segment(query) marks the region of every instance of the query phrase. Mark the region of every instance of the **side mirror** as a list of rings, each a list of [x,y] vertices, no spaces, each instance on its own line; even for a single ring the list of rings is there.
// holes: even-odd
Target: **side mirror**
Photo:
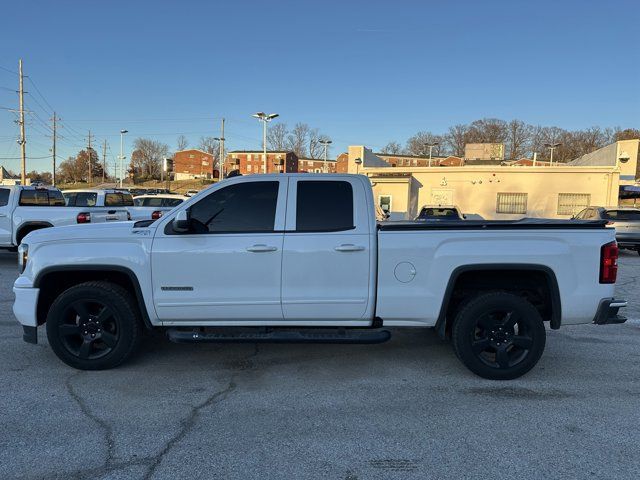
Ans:
[[[182,233],[188,232],[190,227],[189,214],[188,210],[182,210],[177,213],[175,218],[173,219],[172,224],[173,230],[177,232]]]
[[[462,218],[465,219],[467,219],[467,215],[466,214],[462,214]]]

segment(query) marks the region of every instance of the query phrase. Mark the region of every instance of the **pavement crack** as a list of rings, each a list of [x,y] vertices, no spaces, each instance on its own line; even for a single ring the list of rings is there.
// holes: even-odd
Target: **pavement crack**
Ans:
[[[195,427],[199,413],[206,408],[216,404],[225,399],[227,395],[234,391],[236,387],[235,379],[238,372],[232,374],[228,382],[224,388],[213,393],[197,405],[193,406],[186,418],[182,421],[179,429],[173,437],[168,441],[160,452],[155,456],[148,469],[143,479],[147,480],[151,479],[159,465],[172,448],[185,437]],[[257,343],[254,346],[254,352],[243,358],[244,363],[245,362],[257,356],[259,352],[259,347]]]
[[[92,412],[84,398],[78,393],[73,385],[72,380],[84,372],[78,372],[66,378],[65,385],[66,389],[71,398],[77,403],[83,415],[98,426],[103,431],[104,439],[106,446],[106,454],[104,464],[105,468],[109,468],[113,462],[114,458],[115,446],[113,427],[107,422]]]

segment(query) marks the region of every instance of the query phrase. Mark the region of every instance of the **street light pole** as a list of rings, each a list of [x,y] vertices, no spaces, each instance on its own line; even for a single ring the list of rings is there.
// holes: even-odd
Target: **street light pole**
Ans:
[[[425,143],[425,146],[429,148],[429,165],[427,166],[431,167],[432,165],[432,148],[439,145],[439,142],[434,142],[432,143]]]
[[[267,123],[280,115],[276,113],[268,114],[262,112],[258,112],[252,115],[253,117],[258,119],[259,121],[263,122],[263,173],[267,174]]]
[[[545,143],[544,146],[550,149],[550,166],[554,165],[553,164],[553,158],[554,150],[562,144],[560,143]]]
[[[328,153],[328,147],[332,142],[333,141],[327,139],[323,139],[318,142],[324,147],[324,156],[323,169],[324,173],[328,173],[328,167],[327,163],[328,159],[327,157]]]
[[[120,180],[119,184],[120,188],[123,188],[123,161],[125,157],[124,158],[123,147],[123,138],[126,133],[128,133],[128,130],[122,129],[120,132],[121,139],[120,146],[120,154],[119,158],[120,162]]]

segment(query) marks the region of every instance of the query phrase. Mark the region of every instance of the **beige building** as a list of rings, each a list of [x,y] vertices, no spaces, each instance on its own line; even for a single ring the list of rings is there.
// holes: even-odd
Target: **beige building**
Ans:
[[[620,168],[616,165],[533,167],[492,165],[439,167],[389,167],[387,162],[377,157],[368,149],[362,146],[350,146],[348,154],[348,172],[366,174],[371,179],[376,203],[389,211],[394,219],[415,218],[421,206],[428,204],[453,204],[458,206],[463,213],[489,219],[515,219],[525,217],[569,218],[583,208],[590,205],[617,205],[620,180]]]
[[[465,146],[464,160],[504,160],[505,156],[505,145],[502,143],[467,143]]]
[[[633,185],[640,177],[640,139],[618,141],[583,156],[567,164],[574,166],[608,166],[620,168],[620,181],[621,185]]]

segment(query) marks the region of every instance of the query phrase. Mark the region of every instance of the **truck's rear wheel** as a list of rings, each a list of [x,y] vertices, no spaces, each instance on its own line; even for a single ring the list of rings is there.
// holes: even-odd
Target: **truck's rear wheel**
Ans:
[[[480,295],[466,303],[457,314],[453,327],[452,338],[456,355],[472,372],[484,378],[500,380],[514,379],[526,373],[536,365],[544,350],[546,339],[546,333],[542,318],[536,308],[524,298],[504,292],[493,292]]]
[[[137,345],[141,332],[141,324],[138,311],[133,298],[124,288],[110,282],[100,281],[91,281],[71,287],[58,296],[50,308],[46,322],[47,336],[52,349],[61,360],[72,367],[84,370],[98,370],[116,367],[129,357]]]

